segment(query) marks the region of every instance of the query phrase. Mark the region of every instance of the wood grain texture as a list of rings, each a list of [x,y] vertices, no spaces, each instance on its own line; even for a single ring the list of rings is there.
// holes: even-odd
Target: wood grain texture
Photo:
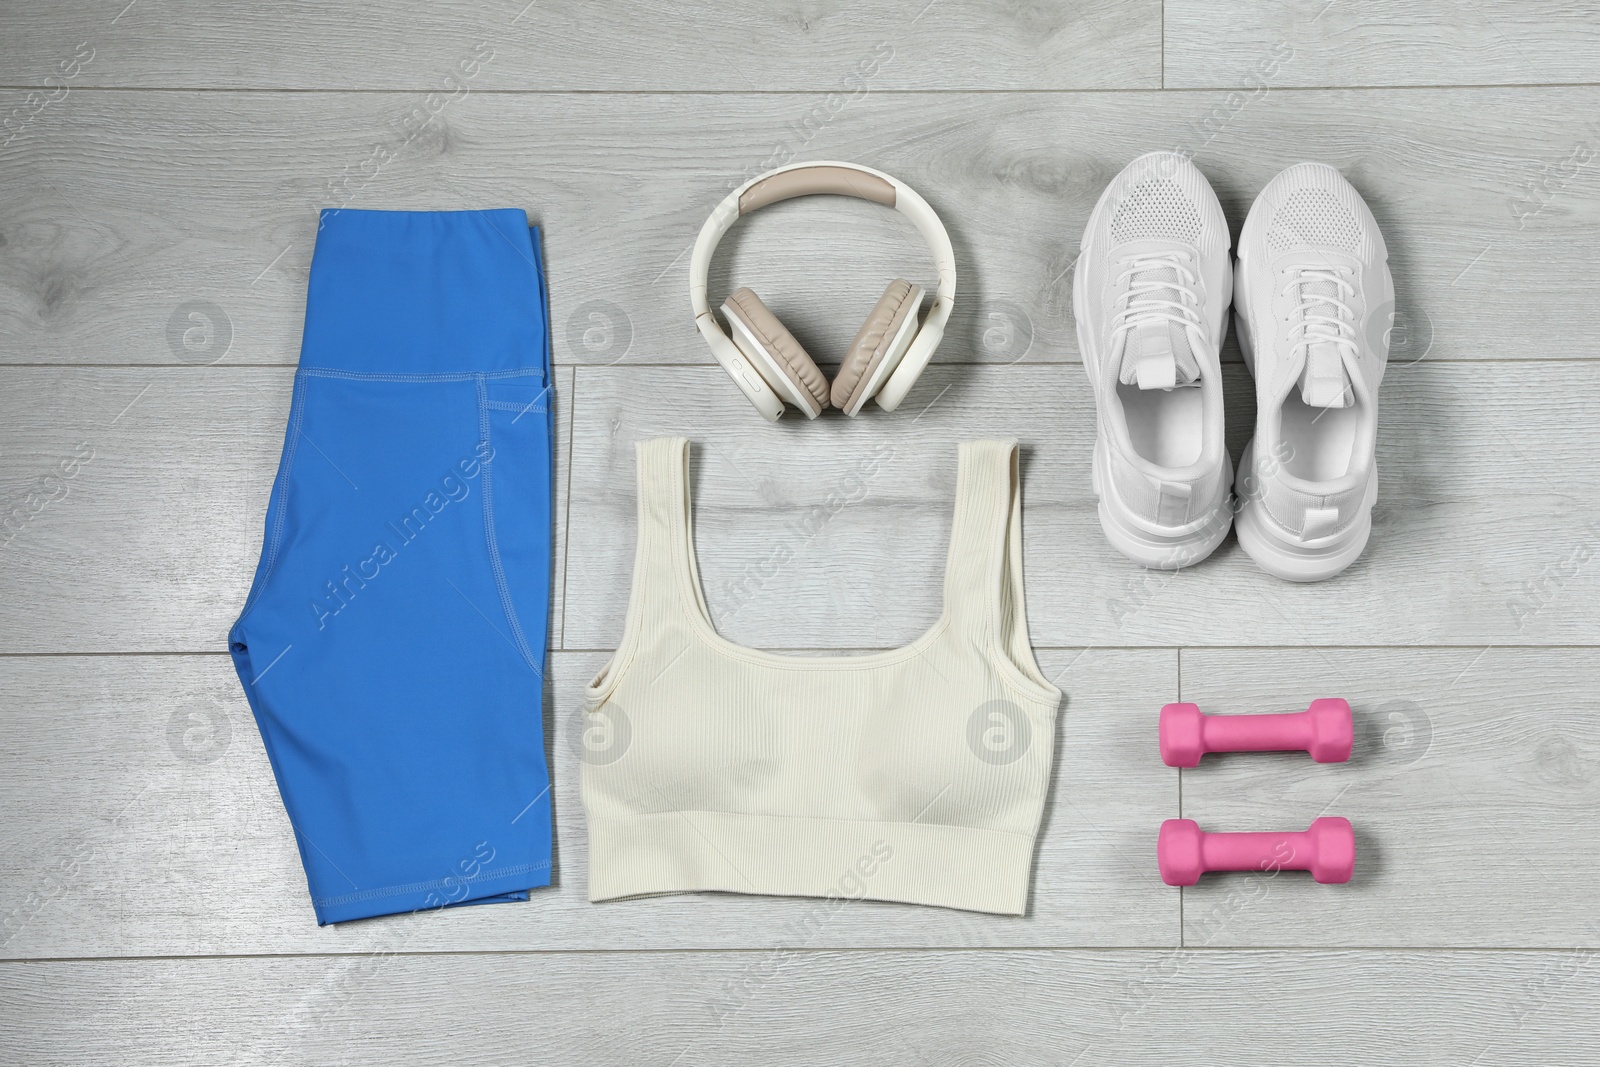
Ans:
[[[0,372],[0,417],[6,429],[0,461],[0,651],[222,651],[230,627],[246,598],[259,556],[267,502],[281,452],[294,374],[286,368],[193,367],[129,369],[7,368]],[[560,647],[572,369],[557,367],[554,553],[551,641]],[[61,476],[63,462],[74,467],[71,476]]]
[[[1600,1037],[1591,842],[1600,826],[1595,664],[1600,481],[1591,408],[1600,362],[1590,311],[1600,280],[1600,14],[1573,0],[1426,5],[1415,0],[1114,0],[575,4],[569,0],[237,6],[178,0],[43,5],[0,2],[0,506],[51,498],[5,528],[0,567],[0,1063],[621,1063],[1537,1065],[1590,1062]],[[557,553],[546,720],[558,840],[556,884],[526,902],[315,928],[290,827],[222,639],[248,587],[283,433],[319,207],[441,209],[522,206],[543,229],[557,363]],[[619,636],[633,558],[633,440],[669,431],[693,437],[697,540],[708,601],[729,638],[785,651],[881,649],[918,634],[936,614],[959,438],[1016,435],[1024,445],[1027,606],[1042,668],[1067,692],[1029,912],[1021,920],[897,906],[702,894],[588,905],[579,690]],[[1339,579],[1301,588],[1266,578],[1228,540],[1210,561],[1176,576],[1134,569],[1105,544],[1087,481],[1095,418],[1078,360],[1069,289],[1080,233],[1102,188],[1132,157],[1160,147],[1193,155],[1237,231],[1257,191],[1284,166],[1308,158],[1337,164],[1369,201],[1388,241],[1399,301],[1380,429],[1381,486],[1369,551]],[[687,317],[687,248],[712,205],[741,179],[788,160],[835,158],[881,166],[923,192],[949,225],[961,274],[957,307],[938,359],[900,413],[765,426],[715,367]],[[713,295],[752,285],[824,366],[833,363],[890,277],[926,281],[928,257],[902,220],[872,205],[815,197],[766,210],[729,234],[710,275]],[[1158,823],[1180,812],[1215,830],[1298,826],[1326,809],[1355,821],[1362,855],[1352,885],[1217,875],[1181,892],[1158,884],[1153,853]],[[1180,776],[1155,756],[1155,711],[1178,694],[1216,712],[1280,711],[1344,694],[1360,716],[1355,759],[1323,767],[1291,754],[1213,757]],[[1237,458],[1254,419],[1251,384],[1238,364],[1225,369],[1230,449]]]
[[[955,441],[980,436],[1017,437],[1023,446],[1025,568],[1031,639],[1042,646],[1592,643],[1600,632],[1592,559],[1598,541],[1590,423],[1583,411],[1549,403],[1550,395],[1583,396],[1600,389],[1600,365],[1581,363],[1424,364],[1393,368],[1384,383],[1378,461],[1381,483],[1371,542],[1361,560],[1334,580],[1298,586],[1266,576],[1229,540],[1208,561],[1178,573],[1145,571],[1125,561],[1106,543],[1088,482],[1095,420],[1087,384],[1079,367],[945,367],[932,370],[898,413],[768,425],[747,411],[743,397],[711,369],[578,369],[566,634],[568,647],[609,647],[621,634],[634,546],[634,441],[659,434],[685,434],[697,442],[692,461],[697,545],[709,610],[726,636],[760,647],[893,647],[920,633],[936,618],[954,482]],[[1241,368],[1228,378],[1231,452],[1237,457],[1250,431],[1249,380]]]
[[[973,1064],[1278,1064],[1294,1067],[1589,1063],[1600,1029],[1593,1010],[1599,972],[1592,953],[1364,952],[929,952],[867,953],[718,953],[425,956],[21,963],[0,964],[0,1053],[8,1062],[98,1064],[458,1062],[564,1064]]]
[[[586,834],[580,796],[582,686],[600,668],[604,654],[555,653],[545,715],[558,832],[556,885],[519,904],[467,908],[317,929],[291,831],[249,708],[226,656],[0,657],[0,691],[8,692],[8,770],[0,784],[0,938],[6,958],[205,954],[370,952],[392,940],[408,951],[979,946],[1157,946],[1177,944],[1179,895],[1160,883],[1153,861],[1155,827],[1178,810],[1177,775],[1150,758],[1150,710],[1176,697],[1175,651],[1048,652],[1040,666],[1067,694],[1055,742],[1057,755],[1027,915],[1020,919],[900,905],[700,894],[588,904]]]
[[[1358,724],[1354,754],[1346,764],[1316,765],[1303,753],[1206,756],[1197,768],[1181,771],[1184,815],[1213,830],[1301,830],[1320,814],[1343,815],[1355,825],[1358,845],[1356,876],[1347,886],[1318,886],[1305,874],[1207,876],[1184,892],[1185,945],[1472,945],[1489,935],[1499,945],[1600,947],[1600,920],[1591,904],[1600,858],[1574,842],[1595,840],[1600,830],[1600,667],[1592,650],[1469,648],[1379,651],[1333,649],[1183,651],[1183,698],[1217,714],[1301,710],[1316,696],[1343,696],[1351,702]]]
[[[1209,561],[1176,575],[1142,571],[1113,552],[1099,527],[1087,478],[1093,439],[1093,407],[1080,369],[1071,366],[935,367],[898,414],[764,424],[716,368],[581,368],[557,411],[575,420],[570,520],[557,523],[573,540],[555,632],[569,649],[608,649],[619,638],[631,573],[634,513],[633,441],[669,431],[696,438],[697,534],[707,595],[718,623],[733,640],[764,647],[892,647],[917,635],[936,617],[954,474],[954,440],[1012,435],[1024,442],[1026,562],[1031,633],[1037,646],[1533,644],[1593,643],[1600,621],[1595,592],[1594,429],[1581,408],[1549,404],[1549,395],[1583,396],[1600,387],[1595,363],[1424,364],[1392,368],[1384,386],[1376,531],[1362,560],[1334,581],[1293,587],[1262,574],[1230,540]],[[1,371],[0,407],[10,446],[0,463],[5,500],[17,501],[82,444],[94,452],[60,498],[26,521],[0,555],[0,649],[12,652],[194,652],[218,649],[252,576],[289,393],[287,370],[224,368],[12,368]],[[1237,457],[1250,431],[1249,380],[1238,367],[1229,376],[1231,451]]]
[[[1079,0],[1073,3],[997,4],[968,0],[909,4],[872,0],[790,0],[755,5],[716,0],[677,3],[649,0],[592,4],[568,0],[507,0],[413,4],[399,2],[285,3],[260,11],[188,0],[144,0],[124,13],[119,3],[50,10],[8,2],[0,60],[8,84],[45,85],[64,72],[57,64],[85,44],[93,51],[69,85],[174,88],[447,90],[452,73],[475,87],[502,90],[805,92],[843,94],[861,90],[1131,88],[1159,88],[1161,59],[1160,0]],[[468,74],[458,65],[475,57],[477,72]]]
[[[1394,359],[1591,358],[1600,355],[1585,311],[1600,282],[1600,188],[1583,146],[1599,144],[1600,87],[1303,93],[872,94],[814,122],[808,95],[465,94],[418,121],[422,94],[78,92],[48,107],[0,152],[9,205],[0,220],[0,362],[188,365],[199,362],[294,364],[319,207],[459,208],[522,205],[543,228],[557,361],[602,365],[711,362],[687,312],[687,252],[709,210],[739,180],[787,159],[846,158],[878,166],[910,183],[938,209],[951,232],[961,276],[955,313],[938,358],[950,362],[1069,362],[1077,359],[1069,286],[1082,228],[1105,185],[1131,158],[1158,147],[1193,152],[1237,228],[1258,191],[1285,165],[1314,158],[1340,166],[1370,203],[1387,239],[1399,297]],[[742,284],[756,288],[822,364],[835,364],[889,278],[929,281],[929,258],[904,220],[873,204],[813,197],[754,215],[725,241],[710,277],[715,298]],[[173,343],[169,326],[189,300],[214,303],[232,334],[225,353]]]
[[[1170,0],[1164,6],[1164,85],[1168,88],[1210,87],[1255,88],[1264,83],[1281,86],[1382,86],[1585,82],[1600,82],[1600,10],[1580,0],[1536,0],[1512,4],[1479,2],[1442,6],[1417,0]]]

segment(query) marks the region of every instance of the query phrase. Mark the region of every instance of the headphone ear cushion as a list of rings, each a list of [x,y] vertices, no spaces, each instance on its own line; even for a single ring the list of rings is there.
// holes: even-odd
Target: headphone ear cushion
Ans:
[[[740,288],[729,296],[723,306],[724,314],[737,315],[745,327],[777,358],[773,361],[792,383],[815,399],[819,409],[827,408],[829,393],[827,380],[806,351],[750,288]]]
[[[868,316],[852,343],[833,381],[831,399],[835,407],[848,410],[861,398],[857,395],[871,379],[878,363],[884,358],[907,316],[915,314],[920,300],[911,300],[913,293],[921,294],[909,281],[897,279],[890,283]]]

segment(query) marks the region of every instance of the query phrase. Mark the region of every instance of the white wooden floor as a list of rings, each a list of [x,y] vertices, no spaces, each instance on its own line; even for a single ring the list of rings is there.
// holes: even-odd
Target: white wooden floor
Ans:
[[[1,1],[0,14],[0,983],[0,1063],[1156,1064],[1595,1064],[1600,1043],[1600,422],[1600,10],[1583,0],[1043,0],[863,0],[204,4],[194,0]],[[525,903],[317,928],[267,760],[223,645],[253,570],[288,403],[318,206],[525,209],[544,229],[558,370],[561,507],[547,724],[557,798],[559,884]],[[863,903],[817,923],[807,901],[706,896],[589,905],[577,765],[579,690],[620,634],[633,541],[632,441],[666,431],[694,437],[699,550],[711,609],[734,640],[790,650],[899,645],[934,618],[958,438],[1015,434],[1024,443],[1027,604],[1042,666],[1067,694],[1029,914],[1021,920]],[[1142,573],[1111,552],[1096,524],[1088,474],[1093,412],[1073,336],[1069,285],[1079,234],[1101,187],[1133,156],[1156,147],[1191,150],[1238,228],[1255,192],[1284,165],[1307,158],[1337,164],[1367,197],[1387,237],[1401,306],[1379,437],[1382,484],[1369,551],[1338,580],[1301,588],[1264,577],[1230,540],[1207,563],[1178,575]],[[687,314],[686,251],[707,210],[740,178],[792,157],[857,159],[903,177],[944,214],[962,269],[958,311],[937,362],[900,413],[767,427],[713,365]],[[924,254],[898,218],[869,205],[811,200],[763,212],[728,243],[712,284],[752,283],[814,353],[838,353],[889,276],[925,277]],[[1362,855],[1352,884],[1216,875],[1183,892],[1160,884],[1153,859],[1158,823],[1181,813],[1218,829],[1299,827],[1326,810],[1353,819]],[[1291,710],[1322,694],[1347,696],[1360,718],[1356,758],[1327,768],[1290,755],[1218,758],[1180,775],[1155,756],[1156,709],[1179,696],[1220,712]],[[1230,442],[1236,454],[1251,429],[1250,383],[1230,342]],[[856,502],[826,503],[873,449],[891,450]],[[183,342],[191,311],[213,326]],[[766,574],[778,545],[795,559]]]

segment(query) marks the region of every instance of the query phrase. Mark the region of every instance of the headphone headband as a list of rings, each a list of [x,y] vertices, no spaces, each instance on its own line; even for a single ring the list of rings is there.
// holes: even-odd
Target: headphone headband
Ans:
[[[739,215],[746,215],[772,203],[798,196],[814,194],[829,194],[849,196],[872,201],[891,207],[895,207],[896,193],[894,183],[879,175],[855,168],[829,164],[806,164],[794,169],[772,171],[748,184],[738,198]]]
[[[931,206],[910,187],[885,173],[857,164],[833,161],[788,164],[753,178],[730,193],[711,213],[697,237],[690,262],[690,287],[692,307],[697,321],[711,315],[706,291],[710,260],[721,239],[740,217],[777,202],[799,196],[818,194],[843,195],[891,206],[911,220],[927,244],[934,259],[938,277],[935,300],[927,319],[942,326],[954,297],[956,276],[954,255],[949,236]]]

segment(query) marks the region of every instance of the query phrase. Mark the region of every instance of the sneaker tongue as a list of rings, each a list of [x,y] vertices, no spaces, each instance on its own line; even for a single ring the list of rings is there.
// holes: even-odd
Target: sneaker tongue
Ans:
[[[1339,346],[1325,342],[1317,342],[1308,346],[1305,364],[1299,379],[1302,400],[1309,406],[1323,408],[1343,408],[1353,405],[1353,393],[1343,362]]]
[[[1304,403],[1311,407],[1328,408],[1344,408],[1354,405],[1353,391],[1339,345],[1330,342],[1313,340],[1306,348],[1306,357],[1298,382]],[[1302,297],[1324,296],[1332,299],[1337,297],[1337,287],[1330,281],[1312,281],[1302,285]],[[1310,305],[1314,310],[1322,306],[1330,314],[1334,312],[1334,304],[1319,305],[1314,302]],[[1317,335],[1314,329],[1310,334],[1314,339]]]
[[[1127,333],[1119,380],[1125,384],[1137,384],[1140,389],[1168,389],[1178,386],[1198,386],[1199,366],[1191,348],[1187,329],[1162,317],[1134,328]],[[1130,280],[1134,285],[1176,280],[1176,272],[1169,268],[1139,272]],[[1177,289],[1148,290],[1145,299],[1177,302],[1180,298]]]

